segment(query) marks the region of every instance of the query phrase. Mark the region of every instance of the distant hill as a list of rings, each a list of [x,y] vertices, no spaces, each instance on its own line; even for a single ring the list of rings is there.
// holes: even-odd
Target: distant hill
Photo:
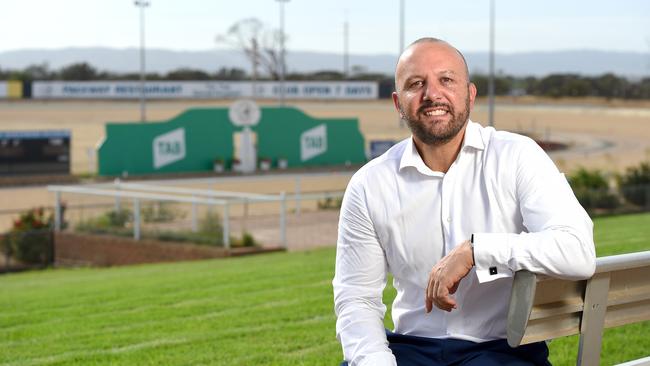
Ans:
[[[597,75],[609,72],[633,78],[650,76],[650,53],[632,52],[617,52],[586,50],[570,51],[506,53],[496,53],[496,69],[506,74],[518,76],[542,76],[552,73],[576,73],[584,75]],[[67,48],[63,49],[32,49],[0,52],[0,69],[21,69],[29,65],[47,63],[52,70],[77,62],[87,62],[100,70],[119,72],[137,72],[139,68],[139,49],[135,48],[122,49],[104,48]],[[158,49],[147,49],[147,71],[164,73],[177,68],[186,67],[213,72],[222,67],[236,67],[250,69],[249,63],[240,51],[232,50],[177,51]],[[343,62],[342,54],[319,52],[311,52],[287,50],[288,71],[309,72],[323,70],[341,70]],[[397,55],[383,54],[374,55],[350,54],[350,65],[359,65],[369,72],[392,74]],[[466,52],[466,56],[472,72],[488,72],[488,54],[484,52]]]

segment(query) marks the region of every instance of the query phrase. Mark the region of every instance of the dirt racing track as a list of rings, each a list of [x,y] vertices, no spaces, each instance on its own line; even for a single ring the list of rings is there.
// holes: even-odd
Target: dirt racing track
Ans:
[[[570,151],[554,154],[554,158],[562,170],[570,170],[578,166],[595,167],[606,170],[619,171],[627,166],[636,164],[648,156],[650,145],[650,105],[621,106],[599,105],[591,103],[579,105],[544,101],[533,104],[508,99],[498,102],[495,111],[495,128],[523,132],[546,138],[557,139],[570,143],[572,147]],[[72,133],[72,173],[94,172],[96,168],[94,150],[104,135],[104,123],[109,122],[130,122],[139,120],[139,105],[135,101],[3,101],[0,110],[1,130],[69,129]],[[332,102],[302,101],[291,104],[316,117],[357,117],[366,142],[378,139],[402,139],[409,135],[409,130],[398,122],[391,100]],[[228,106],[232,101],[156,101],[148,103],[147,114],[148,120],[157,121],[166,120],[191,107]],[[482,101],[478,101],[471,116],[472,120],[487,125],[487,107]],[[275,104],[274,100],[259,104]]]
[[[568,150],[552,152],[551,156],[561,170],[568,173],[580,166],[614,172],[619,172],[650,157],[650,105],[624,103],[603,105],[591,102],[581,104],[549,101],[524,102],[505,98],[498,101],[495,112],[495,128],[521,132],[543,139],[565,143],[569,146]],[[1,130],[69,129],[72,133],[72,171],[76,174],[94,172],[96,168],[94,150],[104,134],[104,122],[130,122],[139,120],[139,106],[137,102],[124,101],[2,101],[0,111]],[[320,102],[314,101],[290,103],[315,117],[355,117],[359,119],[361,131],[367,143],[372,140],[383,139],[399,140],[410,135],[408,129],[400,124],[390,99],[356,102]],[[20,209],[53,205],[54,197],[43,187],[22,188],[8,187],[0,189],[0,205],[3,210]],[[148,103],[147,119],[154,121],[166,120],[191,107],[228,106],[231,101],[155,101]],[[306,232],[316,232],[310,225],[327,222],[335,229],[336,214],[324,213],[311,220],[294,222]],[[271,181],[259,186],[234,183],[221,189],[245,190],[254,193],[258,191],[279,192]],[[487,105],[479,99],[471,115],[472,120],[486,125]],[[5,230],[11,222],[11,215],[0,215],[0,229]],[[344,189],[347,180],[343,179],[324,189]],[[305,183],[303,191],[315,191],[314,183]],[[292,240],[293,233],[288,232],[288,241],[300,247],[300,240]],[[330,237],[332,230],[328,229],[321,233]],[[275,104],[275,100],[259,104]],[[297,238],[306,236],[297,232]],[[289,220],[299,220],[297,215]]]

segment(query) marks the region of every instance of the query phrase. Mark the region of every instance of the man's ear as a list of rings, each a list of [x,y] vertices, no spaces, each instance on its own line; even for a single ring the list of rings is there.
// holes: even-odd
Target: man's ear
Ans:
[[[470,82],[469,85],[468,89],[470,104],[470,109],[473,109],[474,103],[477,93],[477,89],[475,85],[475,84]]]
[[[399,102],[398,94],[395,92],[392,93],[392,97],[394,104],[395,108],[397,111],[400,117],[404,117],[402,114]]]

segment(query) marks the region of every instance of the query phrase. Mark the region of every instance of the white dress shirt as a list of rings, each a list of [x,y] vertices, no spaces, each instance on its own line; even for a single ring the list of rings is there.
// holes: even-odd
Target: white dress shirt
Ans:
[[[514,272],[523,269],[564,278],[587,278],[593,274],[595,263],[592,222],[575,197],[567,181],[540,147],[528,137],[483,127],[469,120],[461,150],[446,174],[427,168],[410,137],[360,169],[349,182],[343,201],[340,215],[335,276],[333,280],[337,336],[343,347],[344,357],[352,365],[397,365],[387,343],[383,322],[386,306],[381,302],[388,272],[392,272],[397,295],[391,308],[396,333],[435,338],[454,338],[480,342],[506,337],[506,315]],[[449,313],[436,308],[428,315],[425,311],[425,292],[431,268],[456,246],[469,239],[474,234],[475,266],[461,282],[454,296],[459,307]]]

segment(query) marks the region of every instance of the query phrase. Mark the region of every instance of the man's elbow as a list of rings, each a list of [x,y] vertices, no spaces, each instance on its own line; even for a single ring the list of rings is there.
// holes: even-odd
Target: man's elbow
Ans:
[[[572,272],[569,276],[573,279],[586,279],[592,277],[595,272],[596,266],[596,261],[595,246],[592,238],[583,238],[575,237],[582,250],[573,258],[570,272]]]
[[[563,248],[560,255],[563,260],[557,261],[557,267],[550,272],[555,272],[558,277],[571,280],[580,280],[592,277],[595,271],[596,263],[595,248],[592,236],[583,234],[581,235],[575,232],[565,232],[556,238],[559,248]]]
[[[586,279],[590,278],[594,275],[596,266],[595,256],[588,255],[582,258],[582,262],[575,266],[575,272],[572,277],[575,279]]]

